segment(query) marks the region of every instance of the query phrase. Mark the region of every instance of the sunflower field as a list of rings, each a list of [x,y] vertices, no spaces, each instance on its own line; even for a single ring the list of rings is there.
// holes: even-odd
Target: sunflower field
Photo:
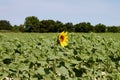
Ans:
[[[120,80],[120,42],[112,39],[108,39],[98,36],[97,37],[94,33],[90,33],[90,35],[85,35],[81,34],[77,35],[74,33],[69,33],[63,32],[61,33],[56,35],[55,37],[51,38],[45,38],[40,36],[36,38],[32,38],[28,40],[20,39],[16,38],[12,39],[6,39],[7,37],[1,34],[0,35],[0,80]]]

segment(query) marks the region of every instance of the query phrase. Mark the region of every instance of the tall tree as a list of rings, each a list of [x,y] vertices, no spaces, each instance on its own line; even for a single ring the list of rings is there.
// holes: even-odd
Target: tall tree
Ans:
[[[72,23],[69,22],[64,24],[65,29],[69,32],[74,32],[74,27]]]
[[[57,32],[65,31],[65,29],[64,24],[60,21],[56,21],[56,24]]]
[[[46,27],[48,32],[57,32],[56,27],[56,22],[53,20],[44,20],[44,27]]]
[[[113,26],[109,26],[111,27],[107,27],[107,31],[109,32],[113,32],[114,33],[119,32],[119,27]]]
[[[83,22],[82,23],[76,24],[75,27],[75,31],[78,32],[92,32],[93,30],[93,26],[88,22],[89,23]]]
[[[9,21],[5,20],[0,20],[0,30],[11,30],[12,26]]]
[[[99,32],[97,33],[102,32],[106,32],[106,25],[102,24],[98,24],[96,25],[95,26],[95,32]]]
[[[58,21],[50,20],[44,20],[40,21],[40,32],[60,32],[64,30],[65,30],[65,29],[62,22]]]
[[[31,32],[38,32],[39,30],[40,22],[39,24],[39,19],[37,17],[33,16],[29,16],[25,18],[25,22],[24,23],[26,30],[26,31]]]

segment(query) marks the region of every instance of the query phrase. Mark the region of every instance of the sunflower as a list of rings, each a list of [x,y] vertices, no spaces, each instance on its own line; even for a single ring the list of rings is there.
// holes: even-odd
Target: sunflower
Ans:
[[[68,39],[67,32],[64,32],[64,31],[60,33],[59,36],[59,40],[58,41],[59,43],[62,47],[67,46]]]

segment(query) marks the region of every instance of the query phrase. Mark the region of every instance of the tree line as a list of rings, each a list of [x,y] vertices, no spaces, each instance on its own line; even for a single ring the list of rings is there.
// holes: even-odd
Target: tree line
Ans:
[[[63,31],[74,32],[86,32],[84,33],[92,32],[96,32],[98,33],[103,32],[101,33],[106,32],[120,32],[120,26],[107,26],[103,24],[100,23],[93,26],[94,25],[90,25],[92,24],[88,22],[81,22],[77,24],[72,25],[74,24],[70,22],[64,23],[60,22],[62,21],[47,20],[41,20],[41,21],[35,16],[28,16],[27,18],[26,16],[24,23],[19,25],[16,25],[12,26],[9,21],[5,20],[0,20],[0,31],[4,31],[5,30],[15,32],[37,32],[41,33],[48,32],[59,32]]]

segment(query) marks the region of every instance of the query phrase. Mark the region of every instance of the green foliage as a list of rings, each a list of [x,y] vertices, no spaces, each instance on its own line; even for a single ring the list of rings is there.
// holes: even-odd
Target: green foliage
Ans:
[[[83,22],[82,23],[76,24],[75,27],[75,32],[93,32],[94,29],[92,25],[88,22],[89,23]]]
[[[12,29],[13,32],[25,32],[24,24],[23,26],[22,24],[18,26],[16,25],[14,25]]]
[[[4,20],[0,20],[0,30],[11,30],[12,27],[10,23],[8,22],[10,21]]]
[[[64,31],[73,32],[82,32],[86,33],[93,32],[100,33],[109,32],[113,32],[115,33],[120,32],[120,26],[109,26],[102,24],[101,23],[94,26],[90,24],[92,23],[88,22],[82,22],[72,25],[74,24],[70,22],[64,23],[60,21],[55,21],[50,19],[46,20],[40,20],[35,16],[28,16],[27,18],[26,16],[24,23],[20,24],[21,25],[16,25],[12,26],[9,22],[10,21],[4,20],[0,20],[0,32],[4,32],[2,33],[9,32],[37,32],[41,33],[54,32],[60,32]]]
[[[120,78],[120,48],[120,43],[119,41],[115,41],[111,39],[107,39],[97,36],[92,33],[89,36],[85,35],[77,35],[73,33],[72,33],[68,35],[69,37],[69,41],[68,45],[64,48],[57,44],[57,36],[53,38],[49,38],[39,37],[35,38],[31,37],[32,38],[27,41],[18,39],[18,38],[13,39],[9,40],[4,40],[0,39],[0,79],[2,80],[6,77],[11,78],[13,78],[13,80],[96,80],[94,79],[101,80],[119,80]]]
[[[108,27],[107,30],[108,32],[112,32],[115,33],[116,31],[116,33],[120,31],[119,28],[120,27],[112,26],[110,27]]]
[[[25,20],[24,24],[26,28],[26,31],[29,32],[38,32],[39,28],[40,23],[39,25],[39,19],[37,17],[33,16],[29,16],[25,18]]]
[[[73,24],[69,22],[67,23],[65,23],[64,26],[65,30],[69,32],[75,32],[75,29]]]
[[[95,32],[99,32],[97,33],[102,32],[106,32],[106,25],[102,24],[98,24],[96,25],[95,26]]]
[[[57,32],[58,31],[58,27],[56,22],[53,20],[44,20],[40,21],[40,32]]]

